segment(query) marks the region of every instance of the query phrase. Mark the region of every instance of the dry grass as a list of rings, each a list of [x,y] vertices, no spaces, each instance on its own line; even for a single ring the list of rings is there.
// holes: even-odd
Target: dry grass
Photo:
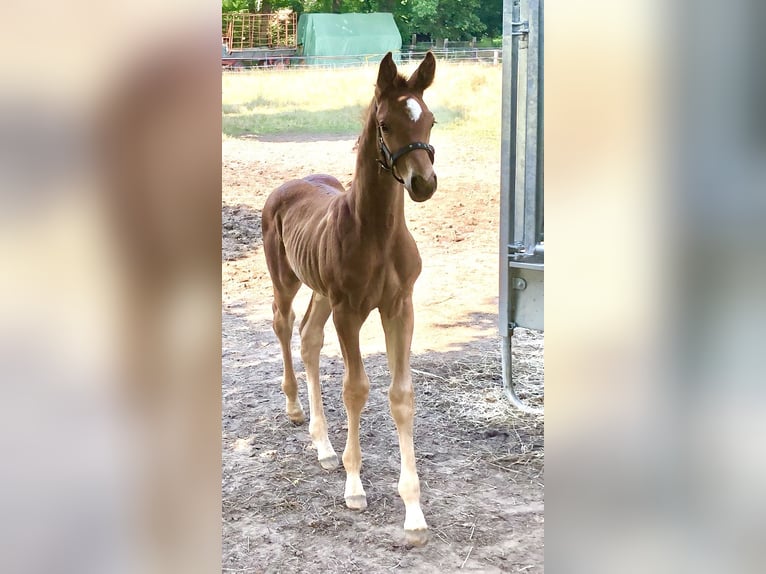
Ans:
[[[542,468],[544,459],[543,436],[545,415],[524,413],[512,406],[503,390],[499,337],[498,344],[483,345],[464,354],[432,354],[413,358],[412,367],[419,410],[442,413],[446,425],[442,440],[449,441],[456,437],[448,431],[450,425],[459,425],[465,429],[474,429],[486,438],[509,436],[514,446],[513,451],[475,450],[472,457],[465,461],[466,466],[473,466],[478,459],[513,474],[521,465]],[[543,333],[517,328],[513,338],[513,374],[517,394],[530,407],[544,407],[544,378],[543,367],[544,337]],[[384,364],[369,365],[370,377],[387,380],[388,370]],[[385,411],[370,412],[373,418],[380,417],[381,421],[370,421],[374,424],[382,422]],[[540,473],[532,473],[531,482],[538,482]]]
[[[378,67],[370,65],[357,68],[276,70],[268,69],[232,74],[224,74],[222,82],[223,133],[229,137],[247,134],[264,135],[279,133],[328,134],[356,134],[360,131],[362,113],[370,101]],[[434,86],[428,91],[427,102],[437,118],[440,130],[457,130],[470,135],[499,140],[501,101],[501,67],[486,64],[438,62]],[[407,75],[415,69],[414,64],[400,68]]]
[[[417,379],[418,388],[427,392],[432,386],[442,394],[449,392],[449,402],[440,404],[450,417],[473,421],[477,425],[486,427],[511,428],[520,421],[526,423],[537,418],[523,413],[512,407],[503,392],[501,375],[500,354],[499,349],[465,361],[457,360],[431,366],[432,371],[413,369],[414,378]],[[529,406],[542,406],[543,392],[542,376],[533,366],[523,369],[516,365],[514,371],[517,392]]]

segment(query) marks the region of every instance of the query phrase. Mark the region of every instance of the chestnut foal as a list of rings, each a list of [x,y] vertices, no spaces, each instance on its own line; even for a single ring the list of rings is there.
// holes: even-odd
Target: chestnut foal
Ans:
[[[414,396],[409,362],[413,325],[412,291],[422,267],[418,249],[405,223],[403,186],[415,202],[428,200],[436,191],[437,179],[433,169],[434,151],[428,142],[435,119],[422,99],[424,90],[432,84],[436,61],[430,51],[408,80],[399,74],[390,52],[381,60],[374,94],[359,141],[355,173],[349,191],[333,176],[312,175],[285,183],[270,194],[262,213],[264,250],[273,285],[273,327],[281,346],[284,365],[283,387],[288,418],[296,424],[305,421],[291,357],[291,338],[294,320],[292,302],[302,282],[314,291],[300,326],[301,352],[306,371],[310,411],[310,434],[323,469],[337,468],[338,458],[328,438],[319,379],[319,354],[324,341],[323,327],[332,313],[345,364],[342,395],[348,418],[348,434],[342,460],[346,471],[345,502],[350,509],[366,509],[366,495],[360,479],[361,455],[359,440],[360,415],[368,397],[370,384],[363,365],[359,344],[359,330],[373,308],[380,309],[392,382],[389,390],[390,408],[398,433],[402,467],[398,487],[406,512],[404,526],[407,542],[418,546],[427,542],[427,525],[420,506],[420,486],[416,468],[413,440]]]

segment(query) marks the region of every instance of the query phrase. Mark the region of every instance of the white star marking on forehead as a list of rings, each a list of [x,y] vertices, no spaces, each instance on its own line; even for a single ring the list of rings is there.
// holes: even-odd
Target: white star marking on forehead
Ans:
[[[422,113],[422,109],[418,102],[414,98],[410,98],[406,100],[406,105],[410,118],[413,122],[417,122],[420,117]]]

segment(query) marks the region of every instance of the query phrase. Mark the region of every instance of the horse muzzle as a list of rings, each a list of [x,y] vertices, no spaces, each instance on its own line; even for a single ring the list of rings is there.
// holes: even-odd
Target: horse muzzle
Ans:
[[[432,197],[437,188],[437,177],[435,173],[431,171],[430,177],[424,177],[418,174],[414,174],[405,182],[405,186],[412,200],[416,202],[424,202]]]

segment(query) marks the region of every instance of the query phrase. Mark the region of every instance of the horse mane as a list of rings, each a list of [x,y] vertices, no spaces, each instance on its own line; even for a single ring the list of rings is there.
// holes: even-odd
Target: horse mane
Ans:
[[[360,142],[363,140],[370,125],[372,122],[374,125],[374,118],[376,106],[376,99],[373,95],[369,104],[363,113],[363,124],[361,133],[358,140]]]
[[[358,153],[363,144],[366,140],[368,136],[368,132],[375,129],[376,124],[375,119],[376,98],[373,96],[371,99],[370,104],[366,107],[362,113],[362,129],[360,134],[357,138],[356,142],[353,148],[353,151]]]
[[[397,74],[388,90],[385,91],[393,90],[397,90],[406,88],[407,86],[408,79],[400,73]]]

